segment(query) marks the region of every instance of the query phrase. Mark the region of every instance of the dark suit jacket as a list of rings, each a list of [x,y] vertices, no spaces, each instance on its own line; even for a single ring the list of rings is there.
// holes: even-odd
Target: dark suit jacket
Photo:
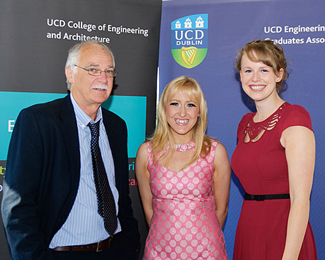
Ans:
[[[35,105],[21,111],[16,121],[9,148],[4,185],[2,207],[2,217],[13,259],[52,259],[48,248],[50,241],[66,220],[74,202],[77,193],[80,175],[80,159],[77,126],[73,107],[69,96],[48,103]],[[137,222],[134,218],[128,190],[127,132],[125,122],[112,112],[103,109],[103,120],[107,133],[114,161],[116,181],[116,185],[119,192],[119,217],[124,238],[125,248],[138,248],[139,237]]]

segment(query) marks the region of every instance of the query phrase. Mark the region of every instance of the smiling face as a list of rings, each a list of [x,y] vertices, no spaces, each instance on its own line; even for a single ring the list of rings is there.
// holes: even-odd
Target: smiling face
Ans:
[[[66,67],[66,76],[71,85],[71,93],[76,101],[83,111],[85,111],[91,118],[90,114],[97,110],[100,105],[108,99],[112,90],[114,78],[108,78],[104,72],[97,76],[89,75],[87,71],[78,67],[75,74],[72,69],[74,68]],[[103,71],[113,68],[113,60],[109,52],[99,45],[93,44],[87,44],[80,50],[78,66],[88,69],[95,68]]]
[[[197,122],[199,114],[199,103],[195,100],[190,98],[186,92],[182,91],[183,92],[178,92],[167,101],[166,108],[166,118],[169,125],[174,138],[177,143],[184,143],[188,142],[192,139],[192,135],[193,129]]]
[[[276,88],[276,83],[282,79],[283,73],[283,68],[276,74],[274,73],[273,68],[267,65],[262,62],[258,62],[250,60],[246,53],[242,57],[241,61],[240,80],[241,78],[242,87],[245,93],[256,102],[262,101],[267,99],[270,97],[277,97],[278,95]]]

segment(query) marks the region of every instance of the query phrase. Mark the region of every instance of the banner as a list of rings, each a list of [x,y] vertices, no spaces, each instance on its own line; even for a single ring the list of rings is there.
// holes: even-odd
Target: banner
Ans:
[[[135,217],[138,219],[142,246],[146,237],[147,227],[141,205],[134,173],[134,163],[137,149],[147,136],[153,132],[155,125],[156,91],[157,79],[158,49],[160,28],[161,0],[114,0],[106,1],[102,0],[92,1],[87,0],[53,1],[34,1],[2,0],[0,4],[0,99],[0,200],[2,196],[2,183],[5,176],[7,150],[16,118],[21,109],[36,103],[42,103],[67,95],[64,68],[69,48],[78,42],[93,39],[98,40],[108,45],[115,54],[117,75],[113,93],[107,102],[102,106],[118,114],[126,121],[128,129],[128,148],[130,177],[129,182]],[[2,226],[0,232],[0,251],[1,259],[5,260],[10,259],[10,255]]]
[[[237,127],[243,115],[253,110],[253,104],[249,102],[247,96],[242,92],[238,74],[235,69],[235,57],[239,50],[248,42],[258,39],[272,39],[283,46],[289,65],[288,89],[282,94],[282,98],[292,104],[298,104],[306,108],[310,113],[316,138],[316,164],[314,182],[311,198],[310,221],[314,232],[319,259],[325,259],[323,215],[325,211],[323,200],[325,193],[324,185],[325,179],[323,172],[325,168],[325,163],[323,159],[325,152],[325,124],[323,118],[325,113],[324,102],[325,90],[323,86],[325,79],[324,67],[325,49],[325,2],[320,0],[278,1],[240,1],[208,0],[204,1],[190,0],[163,1],[162,14],[159,59],[159,92],[161,92],[169,81],[179,76],[184,75],[195,78],[200,84],[204,92],[208,106],[208,127],[207,134],[216,138],[225,145],[230,159],[236,146],[236,137]],[[224,228],[224,232],[228,257],[232,259],[236,229],[243,199],[243,190],[237,178],[232,174],[228,215]]]

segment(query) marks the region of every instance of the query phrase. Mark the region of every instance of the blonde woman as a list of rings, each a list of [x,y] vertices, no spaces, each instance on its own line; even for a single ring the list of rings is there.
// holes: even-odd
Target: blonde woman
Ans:
[[[229,161],[225,147],[215,139],[208,137],[205,133],[207,125],[207,105],[201,89],[197,81],[192,78],[182,76],[171,81],[163,91],[158,108],[158,124],[153,136],[150,140],[142,144],[138,151],[136,161],[136,175],[147,222],[150,228],[146,242],[144,259],[228,259],[226,251],[222,229],[227,213],[230,179],[230,168]]]

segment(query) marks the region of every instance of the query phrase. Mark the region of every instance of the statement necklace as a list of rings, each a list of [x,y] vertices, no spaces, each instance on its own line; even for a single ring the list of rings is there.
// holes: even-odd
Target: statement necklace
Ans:
[[[182,152],[187,151],[191,149],[194,150],[195,148],[195,143],[192,141],[189,142],[184,144],[176,144],[175,147],[175,151],[179,151]]]

